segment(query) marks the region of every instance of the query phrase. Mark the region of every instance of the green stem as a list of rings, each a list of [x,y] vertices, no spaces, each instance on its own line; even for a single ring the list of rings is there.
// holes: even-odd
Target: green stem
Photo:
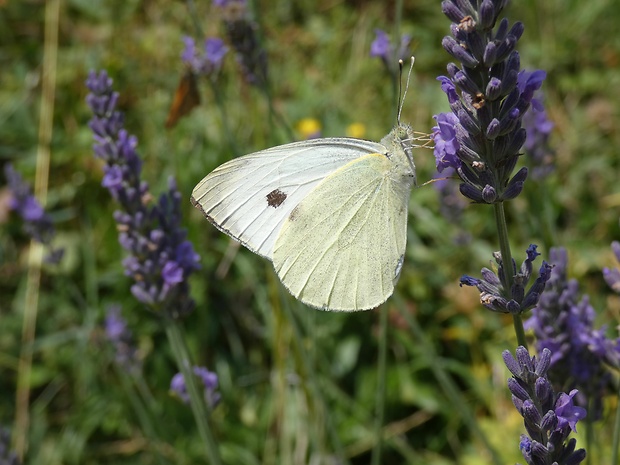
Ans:
[[[517,339],[518,344],[523,347],[528,348],[522,319],[521,315],[512,315],[513,319],[513,325]]]
[[[219,455],[219,451],[209,423],[209,414],[204,397],[200,392],[198,387],[196,378],[193,373],[191,360],[189,356],[189,351],[185,342],[180,324],[175,320],[168,319],[165,323],[167,337],[170,343],[177,364],[183,376],[190,398],[190,405],[193,412],[198,429],[206,450],[206,454],[209,460],[210,465],[221,465],[222,463]]]
[[[506,220],[503,202],[493,204],[500,247],[501,259],[504,271],[506,286],[506,293],[510,293],[513,286],[513,280],[514,280],[512,264],[513,261],[511,253]],[[513,324],[518,344],[526,348],[528,348],[521,316],[513,314]]]
[[[372,452],[371,465],[380,465],[381,452],[383,440],[383,427],[385,404],[385,390],[387,343],[388,309],[388,305],[383,305],[379,308],[380,318],[379,351],[378,357],[377,384],[377,389],[375,402],[376,406],[376,416],[374,424],[374,435],[376,439],[375,445]]]
[[[614,423],[614,427],[612,447],[612,459],[610,463],[612,465],[619,465],[618,457],[619,459],[620,439],[620,383],[619,388],[617,395],[617,402],[615,419]]]

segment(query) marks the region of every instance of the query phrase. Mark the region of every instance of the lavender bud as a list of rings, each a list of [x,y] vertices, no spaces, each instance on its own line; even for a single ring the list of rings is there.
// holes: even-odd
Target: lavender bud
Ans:
[[[442,10],[445,16],[446,16],[454,23],[459,23],[465,15],[453,2],[448,0],[444,0],[441,4]]]
[[[482,191],[482,195],[483,199],[486,203],[492,203],[496,200],[497,196],[497,193],[495,189],[491,186],[487,184]]]
[[[468,75],[465,71],[460,70],[456,72],[453,78],[454,83],[467,92],[475,94],[480,92],[477,86],[472,79],[470,79]]]
[[[543,377],[539,377],[535,383],[535,390],[536,396],[539,400],[540,405],[543,410],[549,410],[553,408],[553,389],[551,385],[547,379]]]
[[[472,4],[469,0],[454,0],[459,9],[463,12],[465,16],[474,16],[476,13]],[[461,22],[463,19],[462,17]]]
[[[503,41],[505,38],[508,31],[508,27],[509,23],[507,18],[502,18],[502,19],[499,24],[495,34],[494,39],[496,41]]]
[[[557,426],[557,422],[558,424],[557,418],[555,414],[552,410],[549,410],[544,416],[541,421],[541,428],[543,431],[547,431],[554,430]]]
[[[530,396],[526,390],[521,384],[518,379],[514,378],[509,378],[508,383],[508,387],[513,396],[517,398],[522,401],[531,400]],[[518,374],[513,373],[513,375],[518,376]],[[508,351],[504,351],[506,352],[511,353]]]
[[[497,45],[493,42],[489,42],[486,46],[483,55],[483,62],[486,67],[490,68],[496,63],[497,51]]]
[[[512,299],[506,303],[506,313],[515,314],[513,315],[520,314],[522,311],[521,307],[519,303],[513,299]]]
[[[480,61],[482,60],[486,46],[486,44],[482,36],[478,32],[473,31],[472,33],[468,34],[467,41],[468,49],[477,60]]]
[[[473,55],[462,47],[454,38],[450,37],[445,37],[442,41],[442,45],[446,51],[452,55],[456,59],[461,62],[465,66],[471,68],[475,68],[479,63]]]
[[[502,196],[502,200],[510,200],[516,198],[522,191],[524,186],[524,182],[518,182],[514,183],[510,183],[512,184],[505,190],[503,195]]]
[[[536,441],[532,442],[531,454],[535,464],[546,465],[547,462],[546,459],[549,455],[549,450],[543,445]]]
[[[509,153],[518,153],[525,141],[527,134],[524,128],[519,128],[515,133],[508,146],[506,150]]]
[[[499,79],[494,77],[490,79],[485,91],[488,101],[494,101],[501,97],[503,90],[503,82]],[[516,75],[515,77],[515,86],[516,84]]]
[[[500,121],[495,118],[490,122],[486,130],[486,137],[490,140],[494,140],[499,135],[500,131]]]
[[[526,400],[523,404],[522,414],[526,422],[529,423],[530,428],[534,428],[536,430],[540,430],[539,426],[542,419],[540,413],[533,402],[530,400]]]
[[[494,26],[496,15],[495,8],[491,0],[483,0],[483,1],[480,7],[479,20],[480,27],[484,30],[492,28]]]
[[[461,193],[466,197],[472,200],[477,203],[483,203],[484,200],[480,191],[476,188],[468,184],[461,184],[459,187]]]
[[[504,362],[508,369],[515,378],[520,378],[522,371],[522,367],[509,350],[504,350],[502,353],[502,357]]]
[[[476,136],[480,133],[480,128],[476,125],[478,124],[476,120],[469,112],[463,109],[456,113],[461,126],[465,131],[461,132],[463,136],[467,135]]]

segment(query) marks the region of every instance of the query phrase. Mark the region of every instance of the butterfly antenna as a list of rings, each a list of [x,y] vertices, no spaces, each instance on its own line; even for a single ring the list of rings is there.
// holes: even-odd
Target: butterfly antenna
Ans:
[[[402,76],[403,66],[404,64],[402,59],[399,59],[398,63],[399,67],[399,75],[398,88],[397,121],[397,125],[400,125],[400,119],[403,102],[402,93]]]
[[[402,84],[402,77],[403,61],[399,60],[400,77],[399,82],[399,100],[397,121],[399,125],[403,106],[409,86],[411,75],[415,59],[412,55],[411,59],[411,63],[406,82],[405,88],[401,98]]]

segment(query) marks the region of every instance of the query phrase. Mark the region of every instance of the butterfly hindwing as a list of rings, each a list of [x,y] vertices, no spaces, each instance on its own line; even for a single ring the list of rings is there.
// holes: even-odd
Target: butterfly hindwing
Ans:
[[[326,177],[348,163],[370,153],[385,152],[385,147],[378,143],[348,138],[326,138],[298,142],[272,148],[234,159],[222,165],[209,174],[193,189],[192,201],[216,227],[243,244],[254,252],[272,260],[274,245],[280,229],[295,207]]]
[[[284,221],[274,247],[273,262],[280,279],[290,292],[304,303],[319,308],[347,311],[370,309],[384,302],[392,293],[401,267],[406,245],[407,206],[411,186],[398,182],[394,164],[386,155],[374,153],[364,156],[348,163],[326,178],[306,196]]]

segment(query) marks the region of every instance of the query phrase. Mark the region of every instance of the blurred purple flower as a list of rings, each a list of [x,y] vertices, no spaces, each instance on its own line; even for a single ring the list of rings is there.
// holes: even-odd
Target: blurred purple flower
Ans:
[[[497,274],[486,267],[481,270],[482,279],[472,277],[466,275],[461,278],[460,285],[473,286],[477,287],[480,292],[481,303],[491,311],[503,313],[521,314],[535,306],[539,300],[549,279],[552,267],[544,260],[540,268],[538,277],[526,293],[526,288],[532,273],[532,263],[539,254],[536,245],[531,244],[526,251],[526,258],[518,271],[514,259],[509,272],[514,276],[512,289],[507,290],[505,269],[499,251],[493,254],[498,267]]]
[[[552,355],[548,349],[543,349],[538,360],[530,356],[526,348],[519,346],[516,351],[516,358],[507,350],[502,353],[505,364],[513,376],[508,381],[508,386],[511,393],[513,403],[524,419],[524,425],[529,436],[521,435],[520,449],[528,465],[556,464],[561,465],[577,465],[585,459],[587,452],[583,449],[575,450],[576,442],[575,438],[567,439],[572,430],[576,432],[576,423],[586,417],[586,409],[573,405],[573,398],[578,392],[573,391],[568,395],[561,391],[557,396],[547,377],[547,373]]]
[[[545,111],[541,91],[536,91],[532,99],[530,108],[526,112],[523,118],[523,126],[526,131],[526,139],[523,147],[531,162],[532,168],[532,177],[535,179],[541,179],[550,174],[553,170],[554,153],[549,144],[549,138],[554,126],[553,122],[549,120]],[[535,86],[537,82],[541,82],[547,74],[541,70],[531,72],[525,71],[520,72],[517,79],[517,86],[521,89],[525,88],[527,82],[533,80]]]
[[[44,210],[32,193],[29,185],[13,167],[11,164],[7,164],[4,171],[11,197],[9,203],[9,208],[17,213],[22,219],[24,223],[24,230],[34,240],[49,247],[55,234],[55,230],[51,218]],[[46,262],[51,263],[57,263],[61,260],[64,250],[60,249],[51,249],[46,258]]]
[[[183,37],[185,47],[181,55],[181,59],[195,74],[208,76],[216,74],[221,68],[225,56],[229,49],[220,38],[206,38],[203,50],[198,50],[195,45],[195,40],[188,36]]]
[[[460,189],[464,196],[478,203],[496,203],[511,199],[519,195],[528,174],[525,167],[513,174],[522,147],[526,138],[526,131],[522,126],[522,118],[530,106],[535,91],[539,89],[544,78],[544,72],[538,71],[528,74],[518,83],[520,60],[516,45],[524,30],[523,24],[517,21],[510,29],[508,20],[499,18],[508,0],[491,0],[475,3],[452,0],[446,0],[442,2],[442,11],[452,22],[450,36],[443,37],[442,46],[461,66],[451,62],[447,68],[448,76],[439,76],[442,88],[446,94],[453,114],[458,120],[453,126],[447,140],[455,139],[456,155],[460,161],[460,166],[455,167],[462,182]]]
[[[605,267],[603,270],[603,276],[605,280],[612,290],[620,295],[620,271],[617,267],[612,269]],[[613,251],[615,255],[617,261],[620,262],[620,242],[614,240],[611,245]]]
[[[119,305],[110,305],[106,310],[106,314],[104,326],[106,337],[113,346],[115,350],[115,361],[126,370],[130,372],[136,373],[140,370],[141,365],[131,331],[127,327],[127,322],[121,315],[121,309]]]
[[[168,192],[161,195],[158,202],[153,206],[148,184],[141,180],[141,161],[136,151],[137,138],[123,129],[123,114],[115,109],[119,94],[112,91],[112,81],[104,70],[98,74],[92,71],[86,83],[91,92],[87,97],[87,102],[94,114],[89,124],[95,139],[94,152],[96,157],[106,162],[102,184],[121,206],[113,215],[119,232],[119,243],[130,254],[123,262],[126,274],[133,277],[132,294],[140,301],[156,312],[164,312],[175,319],[193,310],[194,303],[189,294],[189,284],[187,279],[191,273],[199,268],[199,257],[194,251],[192,244],[186,238],[186,232],[181,226],[181,195],[172,176],[168,182]]]
[[[196,366],[192,368],[194,373],[203,382],[205,401],[210,408],[214,408],[219,402],[221,398],[220,393],[216,392],[219,384],[217,374],[203,367]],[[190,404],[190,397],[186,387],[185,381],[182,373],[177,373],[172,377],[170,389],[185,403]]]
[[[371,43],[370,54],[371,57],[377,57],[387,61],[387,60],[391,59],[391,43],[390,39],[388,35],[385,31],[379,29],[375,29],[376,39]]]
[[[388,72],[393,76],[397,76],[399,65],[399,60],[407,61],[410,57],[409,52],[409,47],[411,40],[411,36],[403,33],[398,49],[393,45],[387,33],[380,29],[375,29],[376,36],[370,47],[370,56],[380,58]]]
[[[9,430],[0,426],[0,465],[19,465],[22,463],[18,456],[11,448],[11,436]]]
[[[603,396],[611,391],[611,375],[605,364],[620,368],[620,339],[608,339],[605,335],[605,328],[594,330],[595,309],[591,306],[587,295],[580,296],[578,282],[567,278],[567,254],[565,248],[551,248],[550,253],[550,260],[554,267],[545,291],[529,319],[525,323],[526,328],[533,330],[537,340],[536,346],[539,352],[546,348],[553,352],[549,377],[558,390],[570,391],[576,388],[580,391],[576,399],[579,405],[584,406],[593,405],[590,416],[594,421],[600,417]]]

